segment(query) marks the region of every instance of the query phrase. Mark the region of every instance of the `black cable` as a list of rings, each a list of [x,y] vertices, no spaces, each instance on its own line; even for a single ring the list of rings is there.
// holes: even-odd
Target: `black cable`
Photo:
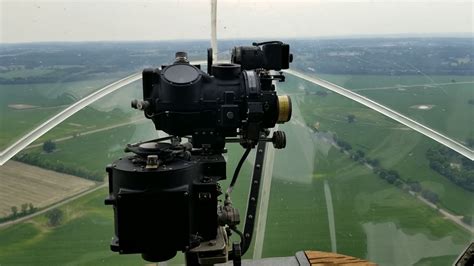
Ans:
[[[227,193],[231,194],[234,185],[235,185],[236,182],[241,168],[244,162],[248,156],[251,150],[251,149],[249,146],[245,151],[240,160],[234,172],[229,188],[227,189]]]
[[[242,250],[245,245],[245,240],[244,236],[242,232],[238,230],[236,226],[231,227],[229,228],[240,236],[240,246]],[[244,255],[243,253],[242,255]]]

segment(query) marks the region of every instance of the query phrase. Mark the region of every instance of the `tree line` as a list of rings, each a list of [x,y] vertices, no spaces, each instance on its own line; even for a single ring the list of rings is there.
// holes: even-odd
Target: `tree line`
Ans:
[[[0,222],[4,222],[20,218],[33,213],[37,211],[39,209],[36,207],[31,203],[25,203],[20,205],[20,209],[16,206],[11,206],[10,208],[11,212],[8,216],[0,218]]]
[[[90,180],[99,182],[103,182],[103,173],[98,171],[92,171],[85,168],[65,164],[61,162],[51,162],[43,158],[40,154],[24,153],[15,157],[15,160],[47,169],[51,170],[84,178]]]
[[[335,140],[341,152],[347,152],[351,159],[361,164],[365,164],[369,165],[375,174],[380,178],[384,180],[388,183],[393,185],[405,191],[410,191],[417,194],[419,193],[425,199],[434,204],[439,203],[439,198],[438,194],[426,188],[423,188],[420,182],[411,180],[403,179],[398,171],[391,169],[387,169],[382,167],[379,159],[375,158],[371,158],[367,157],[364,151],[360,150],[353,150],[352,145],[346,141],[343,140],[334,136]]]

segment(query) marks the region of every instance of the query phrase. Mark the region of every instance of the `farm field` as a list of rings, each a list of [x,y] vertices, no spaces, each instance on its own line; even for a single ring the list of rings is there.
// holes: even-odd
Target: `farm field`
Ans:
[[[49,132],[38,139],[34,143],[38,144],[50,139],[56,139],[93,131],[121,124],[128,123],[144,118],[143,113],[142,113],[129,107],[131,99],[137,98],[141,97],[141,86],[140,82],[134,82],[107,96],[99,100],[75,114]]]
[[[106,265],[143,265],[147,263],[141,259],[140,255],[134,255],[120,256],[110,251],[109,246],[110,240],[113,234],[113,215],[112,208],[103,205],[103,201],[109,191],[104,188],[73,201],[60,207],[65,215],[63,223],[57,227],[49,227],[45,216],[41,215],[23,223],[0,230],[0,263],[8,265],[15,264],[29,264],[34,261],[36,265],[61,265],[66,264],[93,265],[97,264]],[[241,171],[241,175],[234,190],[233,197],[234,205],[244,212],[247,199],[248,188],[250,177],[250,163],[245,163]],[[229,145],[230,153],[226,156],[229,163],[227,170],[228,180],[230,178],[243,149],[237,145]],[[170,264],[178,263],[182,264],[184,260],[182,255],[178,255]],[[226,188],[230,180],[221,183],[223,188]],[[252,254],[250,249],[246,257],[250,258]],[[108,145],[113,146],[111,141]]]
[[[26,222],[0,230],[0,262],[5,265],[20,264],[50,265],[63,265],[68,263],[81,264],[90,264],[139,265],[143,265],[140,256],[119,256],[109,250],[109,245],[113,230],[112,209],[102,205],[107,192],[106,187],[83,197],[60,207],[64,214],[64,219],[60,226],[52,228],[48,226],[46,217],[42,214]]]
[[[286,82],[279,85],[281,90],[291,95],[293,103],[293,120],[279,128],[287,133],[287,149],[276,151],[263,241],[256,243],[255,234],[245,258],[252,258],[254,251],[262,250],[262,257],[291,256],[297,251],[309,249],[338,252],[375,261],[381,265],[449,265],[474,237],[470,232],[408,192],[382,179],[368,166],[353,160],[336,146],[336,138],[352,144],[352,151],[363,151],[365,158],[376,159],[384,169],[397,171],[406,182],[415,181],[438,196],[437,208],[451,212],[457,218],[474,215],[474,195],[431,169],[426,156],[426,150],[440,146],[430,139],[367,108],[308,82],[286,75]],[[81,55],[60,52],[55,56],[39,52],[40,58],[22,58],[31,66],[27,71],[14,61],[0,69],[0,120],[0,150],[37,125],[83,96],[138,69],[171,60],[176,49],[183,48],[170,43],[159,47],[155,43],[141,44],[131,43],[97,50],[96,44],[83,44]],[[433,63],[415,60],[404,46],[383,48],[376,54],[365,52],[378,50],[367,46],[334,49],[334,44],[327,44],[328,52],[296,40],[292,48],[307,50],[307,61],[301,62],[298,53],[292,66],[307,66],[337,71],[327,73],[384,73],[379,75],[353,74],[317,75],[379,102],[463,143],[474,136],[474,106],[468,101],[474,98],[474,76],[424,74],[419,70],[391,74],[380,70],[377,60],[398,51],[404,54],[393,58],[393,65],[408,62],[430,68]],[[119,256],[108,249],[114,228],[112,207],[102,205],[108,191],[104,188],[58,207],[65,214],[60,226],[50,226],[44,213],[27,221],[0,229],[0,265],[34,264],[39,265],[97,264],[114,265],[145,265],[140,255]],[[157,138],[158,134],[150,120],[144,118],[142,112],[130,108],[130,100],[142,97],[141,81],[137,81],[111,94],[77,113],[43,136],[17,156],[29,155],[47,167],[58,166],[62,169],[82,170],[100,179],[105,176],[105,166],[124,155],[125,144]],[[3,204],[7,215],[14,200],[20,205],[41,196],[39,191],[44,190],[48,196],[56,193],[80,190],[81,184],[97,184],[84,178],[75,179],[80,185],[72,186],[55,175],[54,183],[40,174],[48,170],[27,166],[20,183],[11,178],[18,172],[1,166],[0,175],[0,218]],[[233,204],[239,209],[242,223],[244,219],[254,151],[244,165],[232,196]],[[223,190],[227,188],[235,166],[244,151],[238,144],[227,144],[227,180],[220,183]],[[44,82],[43,78],[67,71],[73,72],[76,62],[89,72],[81,81],[61,80]],[[370,65],[356,64],[357,58],[350,56],[350,50],[362,47]],[[439,63],[450,62],[450,53],[459,53],[448,45],[443,52],[443,58],[438,58]],[[45,140],[55,140],[56,149],[47,154],[41,147]],[[37,67],[37,61],[46,57],[63,63],[48,62],[50,69],[43,66]],[[471,73],[449,68],[449,64],[435,73]],[[198,46],[201,56],[209,42],[203,42]],[[183,257],[179,255],[170,264],[183,263]],[[8,84],[8,79],[19,79],[19,84]],[[196,60],[197,52],[193,50],[189,54]],[[10,178],[4,183],[4,173]],[[348,115],[355,117],[348,123]],[[44,205],[58,201],[60,197]],[[342,53],[343,57],[331,56]]]
[[[0,217],[4,217],[11,214],[11,207],[15,206],[20,210],[20,205],[32,203],[34,207],[39,208],[45,207],[73,195],[88,189],[97,183],[85,179],[48,170],[15,161],[10,161],[1,167],[0,176]]]
[[[2,133],[0,136],[0,149],[5,148],[8,144],[12,144],[16,139],[25,134],[52,116],[60,112],[70,104],[76,101],[86,95],[126,75],[124,72],[119,74],[100,79],[80,81],[34,84],[0,84],[0,130]],[[76,121],[70,121],[71,124],[63,124],[61,128],[64,131],[77,131],[82,124],[81,122],[87,119],[98,119],[104,116],[94,112],[94,109],[88,108],[90,113],[82,118],[76,117]],[[107,116],[118,116],[122,114],[110,114]]]
[[[368,158],[378,159],[384,168],[397,170],[404,179],[418,181],[425,187],[437,193],[440,198],[440,205],[449,210],[459,215],[474,215],[474,194],[456,185],[446,178],[431,169],[425,155],[426,151],[431,147],[437,147],[438,144],[424,136],[365,107],[341,96],[328,92],[328,96],[306,95],[294,95],[292,99],[299,104],[301,115],[300,122],[312,127],[319,122],[319,131],[335,133],[337,137],[350,143],[354,150],[362,150]],[[324,90],[319,87],[303,81],[289,77],[287,83],[283,83],[280,87],[286,91],[303,86],[311,91]],[[459,123],[458,128],[464,128],[465,132],[472,130],[469,123]],[[353,114],[356,118],[355,123],[347,123],[347,114]],[[443,117],[439,117],[437,121],[448,121]],[[401,102],[406,101],[401,98]]]
[[[471,237],[465,231],[413,197],[374,175],[369,169],[351,160],[331,145],[332,134],[323,131],[335,132],[341,138],[353,143],[354,147],[366,151],[367,156],[380,158],[382,166],[398,170],[402,176],[421,181],[422,186],[435,190],[440,196],[440,206],[460,214],[472,213],[472,195],[430,170],[424,157],[424,151],[434,143],[422,136],[365,108],[333,94],[329,94],[325,97],[313,96],[292,96],[295,103],[294,118],[290,123],[279,127],[287,132],[288,144],[286,149],[276,152],[274,175],[271,191],[265,238],[263,245],[263,256],[292,256],[296,251],[305,249],[332,250],[332,244],[340,252],[390,264],[400,257],[406,260],[395,261],[400,264],[422,262],[450,262]],[[80,213],[84,216],[72,216],[59,228],[47,228],[43,215],[25,223],[0,231],[0,237],[9,252],[0,255],[0,261],[20,263],[23,258],[13,255],[20,250],[28,254],[23,261],[37,260],[37,252],[48,254],[59,248],[53,242],[63,243],[65,256],[59,257],[48,255],[39,259],[39,264],[61,264],[74,261],[89,264],[100,261],[106,264],[144,264],[139,256],[118,256],[108,251],[108,242],[112,234],[112,211],[101,205],[106,192],[101,190],[103,194],[94,193],[62,207],[71,209],[65,213]],[[151,121],[146,121],[57,142],[57,151],[50,154],[42,154],[40,148],[28,149],[28,153],[36,154],[51,163],[58,162],[103,173],[106,164],[123,155],[122,149],[126,143],[157,137]],[[245,163],[233,197],[235,205],[244,213],[251,164]],[[325,191],[326,186],[330,188],[332,195],[335,235],[336,241],[331,240]],[[237,145],[229,145],[229,161],[234,165],[244,151]],[[407,256],[407,249],[399,248],[398,242],[383,243],[379,241],[393,238],[421,252]],[[35,243],[26,240],[14,245],[7,239],[15,239],[22,235],[29,235],[24,239],[39,239]],[[313,125],[314,121],[319,121],[321,132],[315,135],[305,124]],[[355,113],[358,122],[349,125],[346,120],[347,113]],[[233,167],[231,163],[228,168],[228,177],[232,175]],[[71,253],[66,251],[80,247],[80,251]],[[252,258],[252,246],[245,257]],[[75,236],[80,233],[88,235],[90,231],[94,236]],[[50,132],[51,136],[61,135],[54,130]],[[70,243],[73,238],[82,239],[76,243]],[[221,184],[225,189],[229,180]]]
[[[474,76],[454,76],[434,75],[429,77],[420,75],[416,76],[409,75],[399,76],[373,75],[326,75],[322,74],[318,76],[331,82],[356,92],[380,103],[413,119],[463,143],[469,138],[474,138],[474,130],[471,126],[474,122],[474,105],[468,103],[469,99],[474,99]],[[294,87],[283,85],[292,92],[304,93],[306,87],[309,92],[317,90],[318,86],[313,85],[303,80],[296,80],[290,76],[286,83]]]
[[[359,149],[363,149],[371,156],[381,156],[381,163],[398,170],[402,177],[411,174],[409,178],[420,178],[422,185],[432,188],[443,195],[441,205],[451,207],[460,213],[472,213],[474,196],[453,184],[442,176],[433,176],[434,172],[426,165],[411,164],[403,168],[402,158],[410,153],[421,158],[425,152],[417,150],[435,144],[430,141],[423,142],[419,140],[410,144],[398,141],[410,140],[410,135],[403,135],[391,142],[400,126],[381,116],[336,95],[330,94],[326,97],[310,96],[293,98],[294,115],[290,124],[283,125],[279,128],[287,133],[287,147],[282,153],[276,153],[263,251],[263,257],[282,256],[292,256],[297,250],[311,249],[337,252],[372,260],[383,265],[411,265],[420,262],[436,265],[445,265],[451,263],[474,236],[442,216],[437,212],[409,194],[379,178],[369,168],[354,161],[333,146],[332,134],[322,131],[327,130],[350,142]],[[354,112],[362,118],[350,126],[345,119],[346,112]],[[316,119],[320,122],[320,133],[315,133],[305,125],[313,124]],[[390,161],[398,152],[402,154]],[[409,150],[399,150],[407,145]],[[393,129],[393,135],[385,135]],[[374,139],[381,140],[374,145]],[[327,189],[331,199],[329,204]],[[417,133],[405,130],[401,132]],[[363,124],[356,128],[357,123]]]
[[[411,265],[426,257],[449,255],[440,265],[449,264],[472,238],[467,232],[408,194],[378,178],[366,167],[352,161],[335,149],[331,148],[326,155],[321,151],[315,151],[316,171],[306,181],[299,173],[288,174],[288,165],[298,160],[283,154],[276,154],[274,174],[272,185],[263,252],[264,257],[292,255],[298,250],[311,249],[337,252],[372,260],[383,265]],[[328,213],[329,209],[324,190],[325,184],[330,188],[332,198],[335,236],[332,241]],[[414,249],[417,254],[411,254]]]

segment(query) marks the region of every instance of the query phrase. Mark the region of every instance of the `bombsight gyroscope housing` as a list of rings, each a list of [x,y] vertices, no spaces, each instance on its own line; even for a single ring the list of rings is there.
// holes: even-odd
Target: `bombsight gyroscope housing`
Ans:
[[[200,65],[190,64],[185,52],[177,52],[174,63],[157,68],[151,68],[143,70],[143,100],[132,100],[132,107],[143,111],[145,116],[153,121],[156,129],[164,131],[169,136],[153,140],[127,145],[124,151],[133,153],[116,161],[106,167],[109,178],[109,195],[105,203],[114,207],[115,235],[112,240],[111,249],[122,254],[141,253],[145,260],[156,262],[170,260],[179,250],[185,253],[187,263],[192,265],[221,263],[232,259],[237,265],[250,244],[252,235],[266,142],[272,142],[274,147],[280,149],[286,146],[285,132],[274,131],[270,138],[270,130],[278,123],[285,123],[291,119],[291,101],[289,96],[278,96],[275,87],[275,81],[284,81],[285,77],[280,70],[288,68],[292,58],[288,44],[274,41],[233,48],[231,63],[213,64],[212,50],[208,48],[207,73],[201,70]],[[250,151],[257,146],[257,151],[243,233],[236,228],[240,221],[239,211],[233,207],[230,195],[243,163]],[[224,193],[218,182],[226,179],[226,162],[222,154],[226,152],[225,144],[230,142],[239,143],[246,150],[235,170],[229,187]],[[240,238],[240,242],[230,243],[229,237],[233,230]],[[182,138],[189,140],[182,143]]]

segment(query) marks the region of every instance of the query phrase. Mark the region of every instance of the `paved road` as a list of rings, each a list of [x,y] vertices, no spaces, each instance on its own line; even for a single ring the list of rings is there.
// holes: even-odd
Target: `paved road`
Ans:
[[[13,144],[0,153],[0,165],[2,165],[20,151],[26,147],[38,138],[59,124],[63,121],[90,104],[103,97],[137,80],[141,79],[141,73],[136,73],[108,85],[86,96],[68,107],[25,135]]]
[[[147,120],[146,118],[142,117],[138,118],[132,118],[131,121],[126,122],[117,124],[114,124],[106,127],[98,128],[93,130],[82,132],[77,133],[77,135],[72,135],[55,139],[52,140],[55,142],[59,142],[67,140],[74,138],[78,136],[83,136],[100,132],[120,127],[128,125],[135,124],[142,121]],[[43,144],[44,143],[39,143],[37,144],[31,145],[25,148],[26,149],[24,150],[42,146]]]
[[[462,222],[461,218],[445,210],[430,202],[421,196],[420,195],[416,195],[415,193],[410,191],[410,194],[414,196],[421,201],[430,207],[439,211],[445,218],[450,220],[455,223],[467,230],[471,233],[474,234],[474,228]]]
[[[455,151],[469,159],[474,161],[474,151],[454,140],[428,127],[385,106],[359,94],[322,79],[304,74],[300,72],[292,70],[286,70],[285,72],[323,87],[357,102],[374,110],[420,133]]]
[[[69,198],[54,204],[46,208],[26,216],[10,221],[5,222],[0,224],[0,228],[2,228],[16,224],[25,221],[34,217],[42,214],[48,211],[61,206],[81,197],[88,194],[108,186],[107,182],[104,183],[91,189],[84,191],[73,196]],[[104,198],[105,200],[105,195]]]

